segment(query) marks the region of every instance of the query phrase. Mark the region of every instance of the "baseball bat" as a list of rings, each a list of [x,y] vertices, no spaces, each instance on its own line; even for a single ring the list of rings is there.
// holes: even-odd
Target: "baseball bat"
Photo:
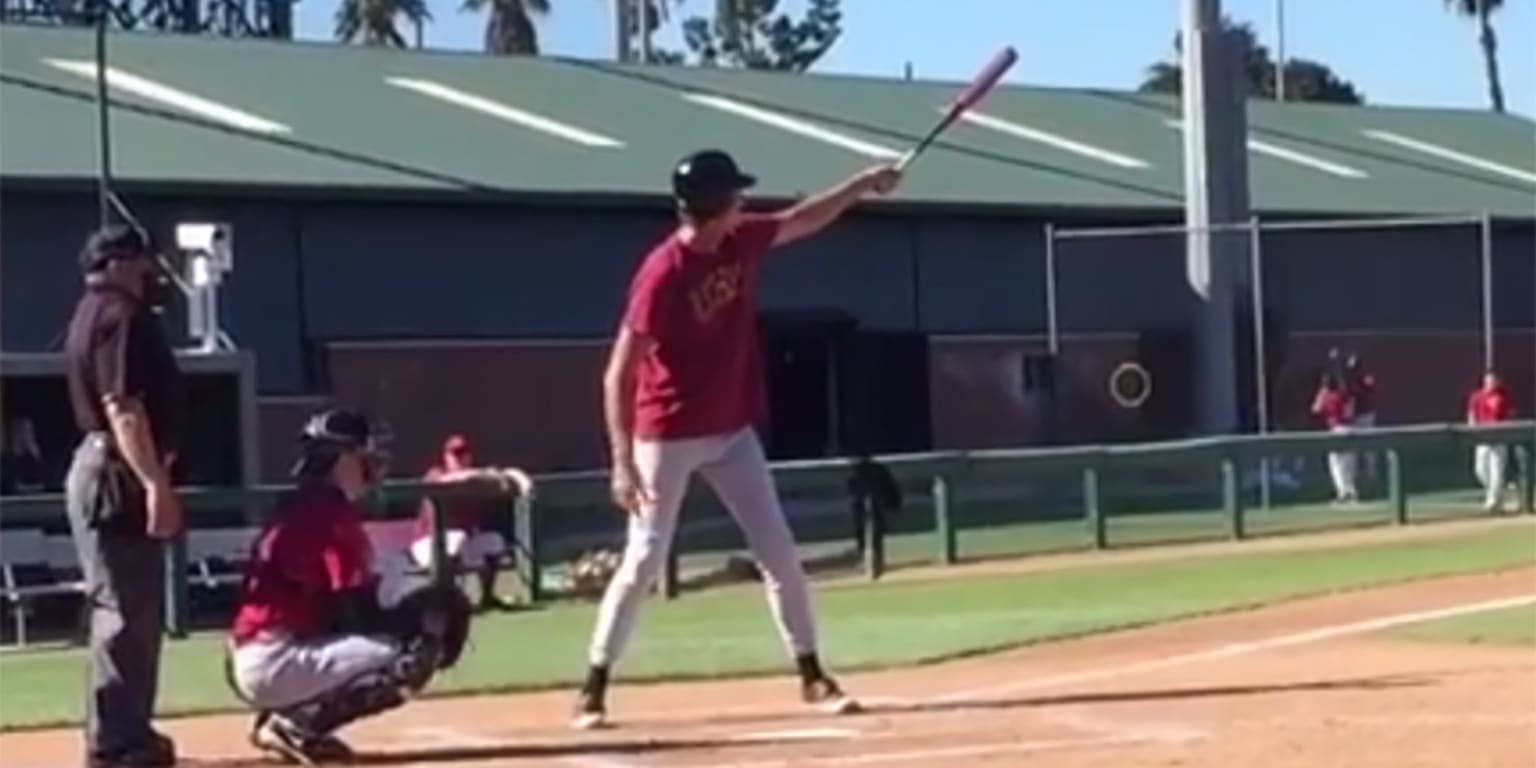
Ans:
[[[1018,54],[1011,45],[998,52],[973,80],[951,103],[941,118],[922,140],[904,154],[896,165],[897,170],[903,170],[919,155],[923,152],[966,111],[978,104],[990,92],[1017,60]]]

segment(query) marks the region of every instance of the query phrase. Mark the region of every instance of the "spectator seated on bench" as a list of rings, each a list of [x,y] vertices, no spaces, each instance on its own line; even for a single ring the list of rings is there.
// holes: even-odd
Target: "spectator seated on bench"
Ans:
[[[443,501],[442,517],[445,527],[445,552],[460,568],[478,573],[480,584],[479,610],[506,609],[511,607],[497,595],[495,588],[500,567],[511,555],[505,537],[486,526],[487,518],[493,519],[499,502],[483,499],[454,499]],[[466,437],[452,434],[445,440],[439,462],[429,469],[424,478],[428,484],[454,484],[475,481],[492,483],[506,493],[515,485],[524,498],[533,495],[533,481],[526,473],[516,467],[496,468],[475,466],[473,452]],[[422,500],[419,508],[415,542],[410,546],[414,561],[424,567],[432,564],[431,529],[435,502],[429,497]]]

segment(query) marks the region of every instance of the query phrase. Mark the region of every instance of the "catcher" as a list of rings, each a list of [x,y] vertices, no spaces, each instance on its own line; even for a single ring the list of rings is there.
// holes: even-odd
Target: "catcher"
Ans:
[[[334,733],[351,722],[398,707],[427,684],[436,672],[454,665],[467,637],[471,608],[465,595],[451,585],[422,587],[389,606],[382,605],[371,545],[356,501],[381,476],[383,460],[367,417],[351,410],[332,410],[315,415],[302,431],[297,490],[281,504],[255,541],[231,635],[228,669],[230,686],[258,712],[250,738],[253,746],[281,760],[306,764],[349,761],[354,754]]]

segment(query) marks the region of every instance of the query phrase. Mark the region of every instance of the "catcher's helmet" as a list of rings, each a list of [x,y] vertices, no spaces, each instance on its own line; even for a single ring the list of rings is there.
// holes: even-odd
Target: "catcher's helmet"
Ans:
[[[293,470],[294,476],[311,478],[328,475],[340,455],[349,452],[359,452],[376,474],[388,456],[381,447],[384,436],[363,412],[347,408],[336,408],[317,413],[307,421],[300,433],[300,457]]]
[[[722,149],[704,149],[683,158],[674,169],[672,176],[673,193],[692,216],[712,216],[724,211],[736,194],[755,185],[756,178],[741,171],[734,158]]]

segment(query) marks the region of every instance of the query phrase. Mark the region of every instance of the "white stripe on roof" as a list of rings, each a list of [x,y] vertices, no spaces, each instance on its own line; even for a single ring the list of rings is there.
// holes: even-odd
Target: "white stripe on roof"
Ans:
[[[688,93],[681,96],[688,101],[732,114],[788,132],[836,146],[870,157],[882,159],[895,159],[901,156],[901,152],[879,144],[859,139],[800,119],[721,96],[699,93]]]
[[[205,119],[232,127],[257,133],[278,134],[292,133],[292,129],[288,126],[213,100],[113,67],[107,67],[105,79],[109,88],[124,91]],[[96,64],[92,61],[68,59],[44,58],[43,62],[57,69],[94,81],[97,75]]]
[[[1247,144],[1252,151],[1305,166],[1338,176],[1348,178],[1368,178],[1367,173],[1353,167],[1326,160],[1285,147],[1256,139],[1250,139]]]
[[[625,145],[619,140],[537,114],[491,99],[430,80],[400,77],[388,77],[384,80],[391,85],[470,110],[475,111],[577,144],[590,147],[619,148]]]
[[[1354,167],[1323,159],[1288,147],[1257,139],[1249,138],[1246,145],[1250,151],[1279,159],[1343,178],[1358,179],[1368,178],[1369,174]],[[1166,125],[1182,131],[1183,125],[1181,120],[1166,120]]]
[[[1364,135],[1372,139],[1483,170],[1536,184],[1536,173],[1520,169],[1492,161],[1453,149],[1389,131],[1372,129],[1361,131]]]
[[[1149,163],[1140,159],[1088,144],[1012,121],[987,114],[968,110],[961,114],[961,119],[977,126],[1056,148],[1123,168],[1145,169],[1150,167]]]

